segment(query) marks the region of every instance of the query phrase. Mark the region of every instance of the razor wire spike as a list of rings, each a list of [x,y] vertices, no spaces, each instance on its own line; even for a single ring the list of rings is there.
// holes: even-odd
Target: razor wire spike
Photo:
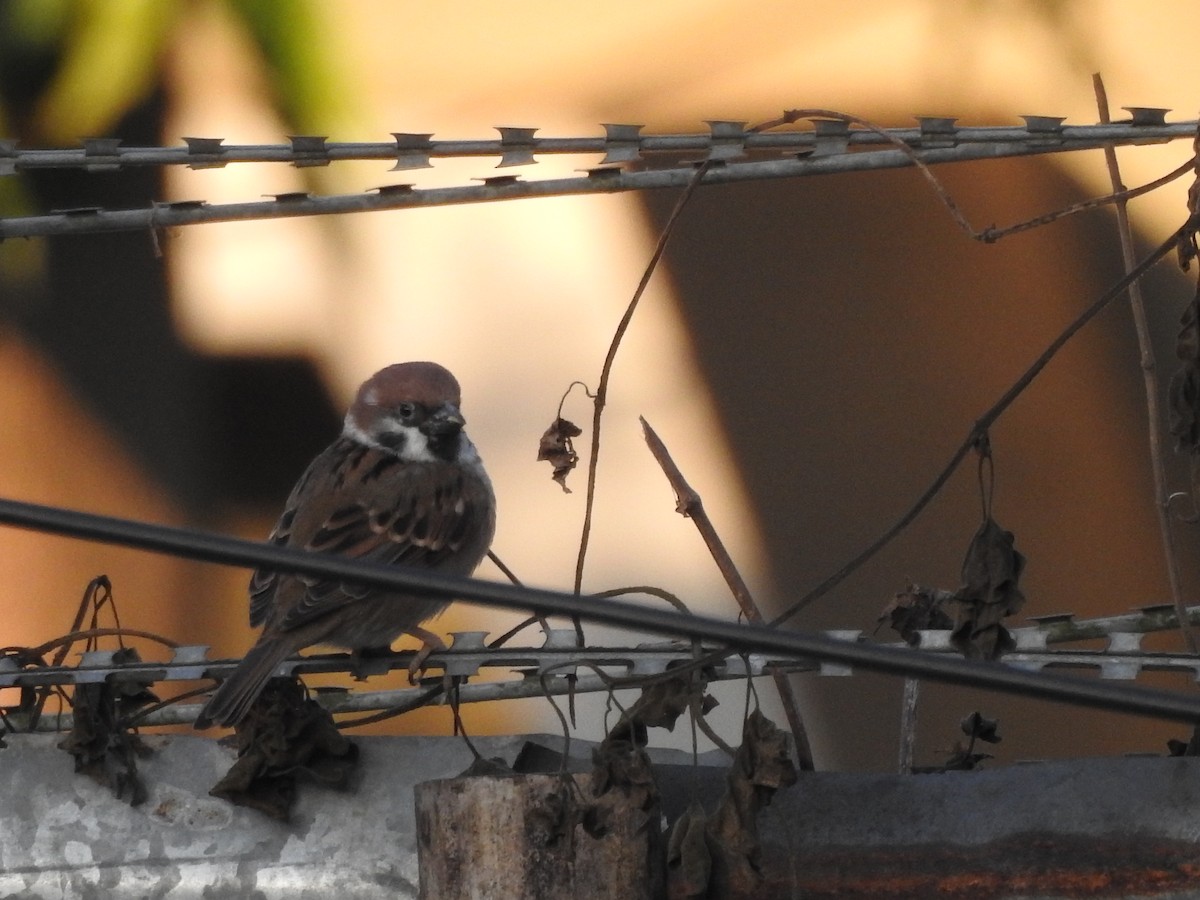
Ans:
[[[326,136],[296,135],[289,135],[293,157],[293,165],[298,168],[307,167],[319,167],[329,165],[329,160]]]
[[[621,174],[622,168],[622,164],[618,163],[609,163],[607,164],[602,162],[596,166],[584,169],[576,170],[582,172],[591,180],[599,180]]]
[[[578,649],[577,636],[574,629],[550,629],[545,632],[544,641],[540,649],[547,650]]]
[[[431,167],[430,154],[432,147],[432,133],[392,133],[396,147],[396,161],[391,171],[425,168]]]
[[[661,674],[667,671],[668,665],[666,657],[654,657],[634,656],[630,661],[625,677],[632,678],[638,678]]]
[[[1045,658],[1022,658],[1018,655],[1011,654],[1003,657],[1002,660],[1003,664],[1026,671],[1037,672],[1046,667],[1050,660]]]
[[[1138,607],[1134,610],[1144,615],[1157,616],[1165,614],[1174,614],[1176,610],[1173,603],[1157,603]]]
[[[502,153],[497,168],[505,167],[531,165],[537,162],[534,153],[536,128],[498,126],[496,130],[500,133]]]
[[[1042,139],[1030,143],[1030,146],[1049,146],[1058,145],[1062,143],[1064,117],[1025,115],[1021,116],[1024,121],[1028,133]]]
[[[204,678],[209,665],[208,653],[211,648],[207,645],[182,645],[174,648],[170,664],[175,673],[174,677],[184,680],[198,680]]]
[[[1015,641],[1015,650],[1019,652],[1026,651],[1041,651],[1047,649],[1047,632],[1035,626],[1012,628],[1008,631]]]
[[[1026,131],[1032,134],[1061,134],[1066,117],[1030,115],[1021,115],[1026,127]]]
[[[745,156],[746,121],[721,120],[705,120],[710,129],[711,139],[707,160],[712,162],[727,161]]]
[[[1106,652],[1114,654],[1121,653],[1135,653],[1140,651],[1144,632],[1114,632],[1109,635]]]
[[[292,203],[303,201],[310,199],[310,192],[300,191],[294,191],[292,192],[285,192],[274,194],[264,194],[260,196],[272,198],[276,202],[281,204]]]
[[[846,664],[821,661],[818,666],[818,674],[823,677],[848,677],[854,674],[852,666]]]
[[[957,117],[917,116],[920,132],[920,146],[927,149],[952,147],[956,145]]]
[[[501,187],[514,184],[520,180],[520,175],[504,175],[472,178],[471,180],[480,182],[486,187]]]
[[[404,194],[411,194],[414,190],[414,185],[410,183],[400,183],[402,184],[383,185],[368,189],[368,191],[374,192],[381,196],[392,196]]]
[[[118,170],[121,166],[119,151],[122,139],[118,138],[86,138],[82,141],[85,160],[92,160],[84,165],[85,170],[91,172]]]
[[[822,676],[840,677],[853,675],[852,665],[822,661],[818,664],[818,674]],[[852,643],[860,641],[862,637],[862,631],[858,629],[836,629],[821,632],[827,637]]]
[[[16,173],[16,161],[18,141],[14,139],[0,139],[0,176],[8,175],[12,175]]]
[[[118,154],[122,139],[109,137],[91,137],[82,139],[82,144],[85,156],[112,156]]]
[[[115,663],[115,654],[119,651],[107,650],[92,650],[82,652],[75,679],[75,684],[101,683],[106,681]]]
[[[1069,622],[1075,619],[1075,613],[1053,613],[1026,617],[1028,621],[1031,621],[1041,625],[1055,624],[1063,622]]]
[[[1129,112],[1131,116],[1131,120],[1129,124],[1133,127],[1161,127],[1166,124],[1165,117],[1171,110],[1166,108],[1126,106],[1121,108]]]
[[[480,660],[477,653],[487,650],[485,642],[489,632],[481,631],[451,632],[450,650],[463,652],[471,655],[458,658],[451,656],[443,656],[442,674],[451,677],[464,677],[478,674],[480,667]]]
[[[638,161],[641,156],[641,133],[642,125],[606,123],[602,126],[605,130],[605,155],[599,165],[621,165]]]
[[[953,649],[952,632],[946,629],[918,629],[914,634],[913,646],[928,651],[948,651]]]
[[[489,633],[485,631],[462,631],[451,633],[451,643],[449,649],[455,651],[467,651],[486,650],[485,641]]]
[[[216,138],[190,137],[186,136],[182,138],[187,148],[187,154],[189,158],[188,167],[194,169],[221,168],[225,166],[226,162],[220,158],[226,151],[222,146],[224,138]],[[198,159],[191,160],[191,156]]]
[[[1100,678],[1111,680],[1135,680],[1141,670],[1141,664],[1136,661],[1112,659],[1098,662]]]
[[[850,135],[849,123],[844,119],[813,118],[814,130],[814,147],[812,157],[818,157],[842,154],[848,150]]]
[[[201,208],[207,205],[207,201],[201,200],[180,200],[176,201],[155,202],[155,208],[164,209],[182,210],[197,209]]]

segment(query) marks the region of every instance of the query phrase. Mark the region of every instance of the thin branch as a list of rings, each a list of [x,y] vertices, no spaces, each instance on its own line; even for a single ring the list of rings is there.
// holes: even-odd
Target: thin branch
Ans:
[[[916,518],[939,492],[981,437],[1034,380],[1057,353],[1075,334],[1147,272],[1155,264],[1174,249],[1180,239],[1196,231],[1200,220],[1200,215],[1194,214],[1183,225],[1096,300],[1059,334],[1017,381],[977,420],[951,458],[931,484],[902,516],[878,538],[843,566],[790,606],[769,624],[774,627],[791,618],[817,599],[823,596],[857,570],[897,536]]]
[[[687,606],[677,595],[658,587],[646,585],[638,585],[612,589],[598,592],[593,596],[602,597],[612,597],[625,596],[631,594],[644,594],[663,600],[684,614],[691,614],[691,610]]]
[[[585,510],[575,573],[574,592],[578,595],[582,589],[583,575],[591,529],[595,498],[596,479],[600,448],[602,415],[607,401],[609,381],[618,350],[638,305],[663,254],[678,218],[711,167],[711,162],[707,160],[699,165],[677,202],[661,232],[655,249],[645,269],[633,296],[616,328],[603,364],[600,377],[593,400],[593,415]]]
[[[922,175],[963,232],[974,240],[985,243],[993,243],[1012,234],[1038,227],[1085,210],[1129,199],[1154,190],[1194,169],[1195,156],[1171,172],[1143,186],[1130,190],[1122,189],[1110,195],[1085,201],[1002,229],[990,227],[977,231],[916,149],[891,131],[861,117],[829,109],[791,109],[778,118],[750,130],[756,132],[794,123],[800,119],[817,118],[834,119],[857,125],[875,134],[898,149]]]
[[[1133,281],[1128,290],[1139,346],[1148,421],[1148,440],[1153,481],[1155,507],[1162,541],[1171,598],[1179,619],[1181,633],[1188,651],[1195,655],[1198,650],[1197,636],[1189,622],[1182,590],[1177,551],[1168,508],[1169,500],[1160,434],[1161,415],[1155,356],[1143,298],[1139,283]],[[1117,201],[1115,207],[1122,249],[1123,264],[1128,273],[1135,265],[1135,252],[1126,201],[1122,198]],[[1108,144],[1104,149],[1105,160],[1114,192],[1119,193],[1124,190],[1115,148]],[[1111,121],[1107,95],[1101,74],[1095,73],[1093,80],[1100,122],[1106,124]]]
[[[1010,235],[1039,227],[1080,212],[1101,207],[1111,203],[1123,206],[1126,201],[1151,192],[1193,171],[1195,166],[1194,156],[1175,169],[1165,175],[1138,187],[1130,189],[1123,188],[1108,195],[1079,202],[1058,210],[1001,229],[989,228],[982,233],[984,242],[993,243]]]
[[[920,680],[905,678],[902,697],[900,737],[897,772],[902,775],[912,774],[916,733],[917,710],[920,691]]]
[[[703,507],[702,498],[687,482],[662,441],[645,419],[640,417],[646,443],[659,464],[676,495],[676,511],[693,521],[746,619],[760,625],[764,619],[745,581]],[[801,770],[813,771],[814,764],[811,747],[791,682],[786,674],[777,672],[772,676],[781,699],[794,740],[796,751]]]

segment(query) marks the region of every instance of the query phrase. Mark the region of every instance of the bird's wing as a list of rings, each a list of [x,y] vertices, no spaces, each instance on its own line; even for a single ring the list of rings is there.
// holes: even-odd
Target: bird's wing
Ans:
[[[270,540],[324,553],[332,553],[389,565],[409,565],[467,573],[473,569],[489,543],[492,525],[490,487],[482,477],[456,464],[437,462],[405,462],[385,451],[360,447],[339,454],[337,443],[314,462],[293,493]],[[297,628],[374,592],[375,588],[323,579],[258,571],[251,582],[251,623],[265,623],[269,616],[283,631]],[[463,558],[464,548],[472,558]]]

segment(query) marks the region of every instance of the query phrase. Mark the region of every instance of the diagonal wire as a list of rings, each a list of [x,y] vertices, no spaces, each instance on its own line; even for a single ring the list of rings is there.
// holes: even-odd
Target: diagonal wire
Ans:
[[[721,642],[732,649],[787,653],[895,675],[906,675],[1104,709],[1194,723],[1200,720],[1200,696],[1030,671],[995,663],[972,661],[949,656],[915,654],[906,649],[842,641],[822,635],[714,619],[599,598],[451,576],[423,569],[392,567],[201,532],[0,498],[0,523],[49,533],[126,546],[221,564],[267,568],[330,579],[337,579],[398,592],[418,592],[437,597],[467,599],[490,606],[534,611],[546,615],[573,616],[617,627]]]

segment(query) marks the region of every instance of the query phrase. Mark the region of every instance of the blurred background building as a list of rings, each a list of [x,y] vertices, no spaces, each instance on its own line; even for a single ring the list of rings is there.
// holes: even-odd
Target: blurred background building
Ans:
[[[501,517],[495,550],[527,583],[570,588],[583,506],[582,477],[566,495],[534,459],[538,439],[572,380],[591,384],[675,195],[650,193],[191,227],[170,233],[96,235],[0,244],[0,495],[263,538],[304,463],[334,436],[353,387],[383,364],[417,357],[441,361],[461,378],[470,430],[496,481]],[[536,1],[519,5],[233,0],[6,0],[0,4],[0,134],[28,146],[75,146],[81,137],[118,136],[129,145],[177,144],[184,135],[278,143],[289,133],[378,141],[397,131],[483,138],[497,125],[536,126],[544,136],[600,134],[599,122],[636,122],[658,131],[703,131],[703,119],[765,120],[798,105],[839,109],[895,126],[922,114],[957,115],[964,124],[1015,124],[1024,113],[1097,121],[1090,73],[1103,72],[1113,105],[1174,107],[1173,119],[1196,116],[1198,72],[1188,3],[908,0],[792,3],[701,0],[587,6]],[[718,573],[641,441],[638,414],[658,428],[767,607],[780,609],[841,565],[907,509],[983,412],[1075,315],[1122,273],[1112,213],[1097,211],[986,246],[967,240],[913,170],[704,188],[689,207],[619,354],[606,415],[595,534],[584,589],[654,583],[706,612],[735,615]],[[1153,505],[1136,341],[1127,307],[1118,303],[1071,343],[993,430],[996,515],[1028,558],[1025,613],[1113,614],[1168,599]],[[236,655],[249,645],[243,572],[5,529],[0,535],[4,644],[36,644],[66,630],[85,583],[103,571],[113,580],[123,623]],[[289,190],[354,191],[403,180],[425,187],[491,175],[489,159],[396,174],[380,163],[97,173],[40,170],[0,179],[0,212],[9,215],[83,206],[130,207],[165,199],[245,200]],[[1002,719],[1002,759],[1161,750],[1174,726],[939,687],[924,693],[917,761],[935,762],[973,708]],[[973,466],[966,467],[904,536],[793,624],[870,629],[889,598],[910,582],[953,589],[980,510]],[[1100,153],[944,167],[937,172],[976,227],[1008,224],[1109,190]],[[893,678],[807,679],[800,684],[822,768],[889,768],[894,760],[900,686]],[[1146,283],[1165,385],[1176,321],[1193,288],[1166,263]],[[1182,180],[1134,203],[1134,221],[1143,242],[1157,243],[1183,220],[1187,183]],[[1142,184],[1183,162],[1190,148],[1179,142],[1120,151],[1126,183]],[[434,628],[500,630],[516,619],[460,604]],[[1180,526],[1187,597],[1200,585],[1195,530]],[[736,740],[743,690],[725,688],[717,728]],[[513,713],[473,709],[466,720],[474,731],[512,730]],[[543,701],[521,701],[526,730],[554,730],[556,721]],[[450,714],[433,709],[390,727],[446,731]],[[582,736],[602,733],[603,701],[581,705]],[[588,165],[581,157],[538,162],[537,177]],[[590,409],[576,392],[563,412],[583,425]]]

